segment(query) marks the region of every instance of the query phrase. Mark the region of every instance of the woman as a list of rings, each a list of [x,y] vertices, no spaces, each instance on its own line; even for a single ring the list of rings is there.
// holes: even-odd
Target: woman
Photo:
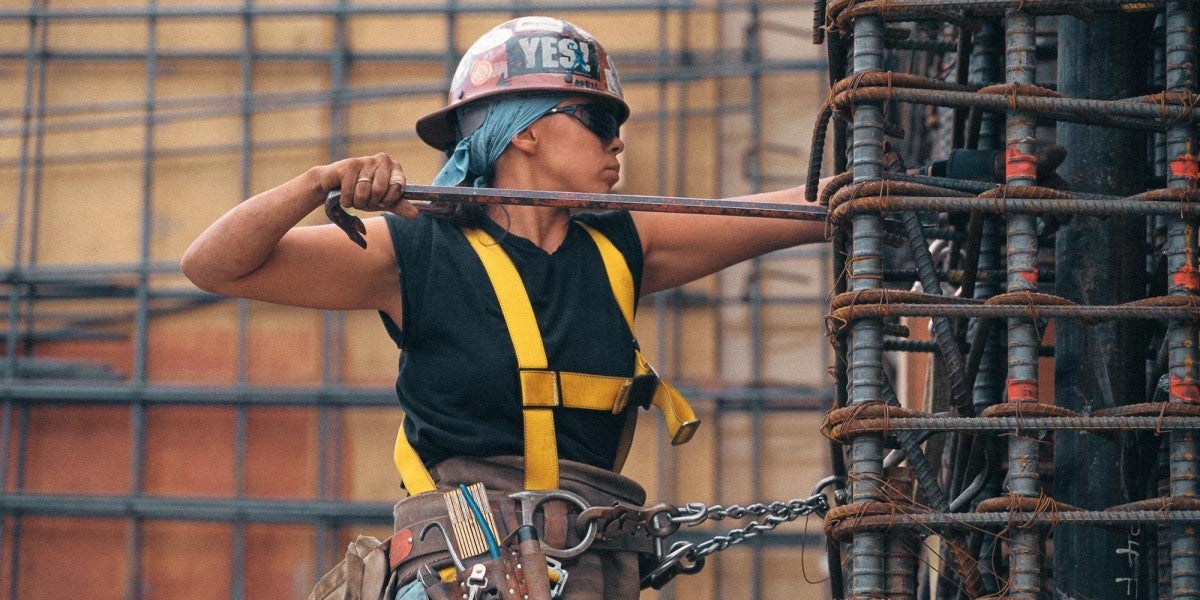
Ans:
[[[689,437],[694,419],[676,391],[655,379],[631,335],[634,298],[679,285],[772,250],[824,239],[822,223],[678,214],[617,212],[572,215],[567,209],[517,206],[460,207],[435,215],[420,213],[402,197],[405,179],[401,166],[383,153],[324,164],[236,206],[206,230],[184,254],[183,271],[198,287],[219,294],[320,309],[371,309],[379,311],[389,333],[403,351],[396,391],[407,416],[397,441],[396,460],[410,494],[483,481],[491,491],[569,489],[595,504],[644,502],[641,487],[618,475],[638,405],[653,403],[666,412],[677,439]],[[470,48],[456,71],[447,106],[418,121],[420,137],[449,156],[434,184],[576,192],[609,192],[620,176],[617,157],[625,147],[617,131],[629,114],[613,64],[595,38],[567,22],[529,16],[498,25]],[[629,598],[638,595],[637,557],[626,548],[593,551],[572,560],[567,597]],[[335,225],[295,226],[339,188],[343,206],[384,215],[364,220],[366,249],[354,245]],[[803,188],[752,196],[757,201],[799,203]],[[571,533],[564,536],[550,545],[575,544]],[[404,528],[401,508],[397,508],[397,531]]]

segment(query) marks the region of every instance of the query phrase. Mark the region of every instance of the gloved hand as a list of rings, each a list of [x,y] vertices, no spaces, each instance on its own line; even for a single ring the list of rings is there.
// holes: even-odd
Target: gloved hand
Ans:
[[[1005,182],[1005,160],[1004,151],[996,150],[984,150],[954,149],[947,160],[934,162],[926,173],[930,175],[964,180],[987,181],[1001,183]],[[1062,190],[1068,189],[1068,183],[1055,171],[1066,158],[1067,151],[1061,146],[1047,142],[1037,142],[1034,155],[1037,173],[1037,185]]]

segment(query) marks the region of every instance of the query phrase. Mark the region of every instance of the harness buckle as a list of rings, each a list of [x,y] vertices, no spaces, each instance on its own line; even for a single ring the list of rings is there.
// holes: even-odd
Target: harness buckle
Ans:
[[[674,446],[682,445],[690,441],[700,425],[700,419],[693,419],[688,421],[683,422],[672,438],[671,444]]]
[[[616,414],[622,413],[630,403],[643,408],[647,408],[651,405],[660,380],[656,372],[652,369],[647,373],[634,376],[622,385],[615,399],[612,412]]]

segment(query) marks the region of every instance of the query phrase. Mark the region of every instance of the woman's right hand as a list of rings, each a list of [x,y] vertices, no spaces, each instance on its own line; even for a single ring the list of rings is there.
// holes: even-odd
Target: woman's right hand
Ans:
[[[373,212],[383,211],[391,212],[406,218],[415,218],[418,213],[417,208],[402,197],[406,180],[402,168],[385,153],[381,152],[371,156],[348,158],[314,169],[321,189],[326,193],[339,188],[341,192],[341,207]]]

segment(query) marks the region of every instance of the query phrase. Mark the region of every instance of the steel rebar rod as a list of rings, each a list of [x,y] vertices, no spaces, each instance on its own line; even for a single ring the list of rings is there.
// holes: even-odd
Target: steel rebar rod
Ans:
[[[1011,403],[1037,403],[1040,397],[1038,355],[1040,333],[1034,320],[1028,316],[1008,319],[1008,366],[1006,402]],[[1007,217],[1007,293],[1036,292],[1038,248],[1037,224],[1035,215],[1015,213]],[[1042,588],[1043,531],[1039,528],[1024,528],[1013,532],[1007,540],[1011,558],[1008,576],[1009,595],[1016,597],[1038,598]],[[1005,18],[1006,60],[1006,81],[1010,84],[1034,85],[1036,70],[1035,16],[1024,10],[1008,10]],[[1007,115],[1006,184],[1018,186],[1036,184],[1036,120],[1028,113],[1010,110]],[[1036,438],[1017,434],[1008,439],[1008,470],[1005,482],[1007,492],[1015,496],[1038,497],[1042,492],[1039,474],[1040,444]]]
[[[1005,526],[1020,530],[1023,525],[1059,523],[1084,523],[1127,527],[1131,525],[1147,524],[1182,523],[1195,524],[1200,522],[1200,510],[1140,510],[1118,511],[1080,511],[1047,512],[1021,511],[994,513],[908,513],[900,511],[885,515],[869,515],[858,517],[848,517],[844,522],[853,533],[856,540],[865,531],[886,531],[902,526],[909,526],[924,530],[928,528],[942,529],[947,528],[970,529],[981,526]],[[841,534],[836,526],[832,534],[837,535]]]
[[[1197,58],[1194,42],[1193,9],[1190,2],[1168,2],[1166,6],[1166,91],[1189,93],[1195,92],[1195,62]],[[1197,381],[1196,362],[1197,358],[1195,321],[1173,321],[1168,327],[1169,387],[1170,401],[1174,403],[1200,403],[1200,386]],[[1179,218],[1168,222],[1166,255],[1169,278],[1167,285],[1169,295],[1194,299],[1200,289],[1200,275],[1197,271],[1195,221]],[[1176,524],[1170,528],[1171,600],[1200,600],[1200,543],[1197,538],[1195,525]],[[1169,449],[1170,492],[1172,496],[1195,498],[1200,494],[1200,469],[1197,462],[1197,435],[1194,430],[1172,433]],[[1176,121],[1167,130],[1167,157],[1170,163],[1167,181],[1168,188],[1194,189],[1197,185],[1196,158],[1192,155],[1194,139],[1192,126]]]
[[[951,403],[957,413],[966,416],[973,416],[974,410],[971,401],[971,393],[970,386],[966,378],[966,367],[962,352],[958,345],[952,321],[944,317],[933,317],[932,322],[934,339],[945,367],[945,373],[950,385]],[[926,294],[935,295],[942,295],[942,289],[917,214],[912,211],[906,211],[901,214],[913,262],[918,272],[919,280]]]
[[[881,383],[883,379],[882,322],[878,319],[864,319],[852,325],[849,338],[849,406],[881,401],[882,396]],[[855,106],[851,139],[853,179],[855,183],[879,180],[883,173],[884,115],[880,102],[865,102]],[[852,292],[879,288],[882,275],[883,220],[879,214],[862,214],[854,217],[850,236],[849,283]],[[850,597],[878,598],[886,595],[886,577],[885,558],[887,537],[876,532],[855,536],[850,548]],[[855,437],[849,445],[848,473],[852,500],[857,503],[884,500],[882,463],[885,450],[882,437],[875,433]],[[882,71],[885,29],[883,20],[875,15],[855,20],[852,53],[853,71],[857,74]]]
[[[829,434],[840,438],[844,431],[864,430],[898,432],[954,431],[975,432],[1033,431],[1041,430],[1114,431],[1141,430],[1162,431],[1183,431],[1200,429],[1200,416],[1143,416],[1011,417],[972,417],[930,416],[916,417],[890,416],[886,418],[863,418],[852,421],[852,426],[835,425]]]
[[[1001,215],[1014,212],[1038,215],[1061,215],[1082,214],[1096,216],[1115,216],[1150,215],[1195,218],[1200,215],[1200,205],[1189,202],[1183,203],[1160,200],[1135,201],[1135,197],[1113,201],[1078,199],[1057,199],[1004,197],[980,198],[915,196],[869,196],[848,201],[831,210],[828,217],[835,225],[845,221],[849,216],[862,212],[911,209],[921,211],[962,212],[975,212]]]
[[[420,3],[392,3],[385,5],[326,3],[315,3],[301,4],[291,3],[284,5],[257,4],[250,6],[197,4],[192,6],[91,8],[71,9],[36,8],[23,10],[0,10],[0,21],[12,20],[51,19],[58,21],[81,20],[89,21],[105,19],[121,20],[241,18],[246,16],[287,18],[306,17],[335,17],[339,18],[396,15],[441,15],[447,11],[445,2]],[[689,10],[688,6],[677,0],[523,0],[521,8],[527,11],[588,11],[615,12],[658,9]],[[464,4],[455,8],[457,12],[469,14],[498,14],[511,13],[514,8],[497,2]],[[712,6],[692,6],[691,10],[713,11]],[[727,10],[734,10],[740,7],[732,7]]]
[[[717,200],[681,197],[526,190],[408,185],[404,188],[403,197],[411,201],[437,203],[505,204],[527,206],[560,207],[582,209],[610,209],[655,212],[665,212],[822,221],[827,218],[827,211],[822,207],[803,204],[786,204],[732,200]],[[335,213],[339,210],[340,190],[329,192],[327,200],[327,212]],[[417,204],[418,210],[436,212],[442,210],[437,204]]]

